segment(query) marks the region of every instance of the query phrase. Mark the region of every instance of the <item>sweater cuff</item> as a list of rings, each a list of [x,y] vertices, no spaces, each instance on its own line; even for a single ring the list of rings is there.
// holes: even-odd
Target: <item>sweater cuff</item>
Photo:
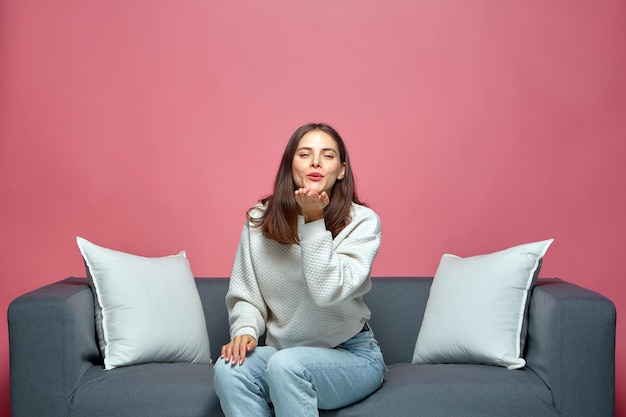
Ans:
[[[252,337],[256,340],[258,340],[256,333],[256,331],[251,327],[242,327],[236,332],[234,336],[236,337],[237,336],[248,335]]]
[[[298,225],[301,240],[306,240],[320,234],[326,232],[326,228],[324,218],[307,223],[302,223]]]

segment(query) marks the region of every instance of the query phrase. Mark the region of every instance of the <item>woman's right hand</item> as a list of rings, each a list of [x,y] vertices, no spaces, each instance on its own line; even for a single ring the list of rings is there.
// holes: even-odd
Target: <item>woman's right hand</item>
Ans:
[[[221,356],[227,364],[229,361],[234,367],[237,363],[242,364],[244,361],[247,353],[255,349],[257,345],[257,340],[253,337],[249,335],[241,335],[234,338],[227,344],[222,346]]]

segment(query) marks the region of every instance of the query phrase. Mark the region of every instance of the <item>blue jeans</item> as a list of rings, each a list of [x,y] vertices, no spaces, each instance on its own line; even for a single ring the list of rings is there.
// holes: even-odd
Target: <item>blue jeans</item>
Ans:
[[[225,417],[272,417],[270,402],[273,406],[276,417],[301,417],[319,416],[318,409],[334,409],[346,406],[362,399],[374,392],[381,386],[386,368],[379,346],[372,332],[368,330],[360,333],[335,348],[296,347],[279,350],[268,346],[260,346],[248,354],[243,364],[234,366],[220,358],[215,364],[213,371],[215,386]]]

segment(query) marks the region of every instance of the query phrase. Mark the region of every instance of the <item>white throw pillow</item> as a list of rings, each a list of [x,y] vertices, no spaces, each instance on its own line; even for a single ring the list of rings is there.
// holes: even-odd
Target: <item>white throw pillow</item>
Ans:
[[[153,258],[138,256],[101,247],[77,236],[77,243],[87,267],[87,274],[95,296],[96,329],[105,369],[150,362],[174,362],[211,363],[210,347],[202,305],[192,272],[184,251],[176,255]]]
[[[527,309],[531,289],[537,277],[542,260],[553,239],[516,246],[494,253],[464,258],[448,254],[443,255],[433,280],[421,328],[416,343],[412,363],[416,364],[435,363],[479,363],[503,366],[512,369],[525,367],[525,361],[522,357],[526,333]]]

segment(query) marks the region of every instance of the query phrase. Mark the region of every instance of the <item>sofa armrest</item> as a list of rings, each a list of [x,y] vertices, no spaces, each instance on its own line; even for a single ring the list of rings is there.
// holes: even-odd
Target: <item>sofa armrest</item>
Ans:
[[[614,304],[607,298],[597,293],[558,279],[540,279],[534,289],[530,303],[526,358],[528,367],[538,374],[546,383],[552,392],[554,402],[561,415],[573,417],[603,416],[610,417],[614,416],[615,350],[616,311]]]
[[[11,404],[13,417],[40,416],[68,416],[73,392],[86,371],[100,360],[95,333],[93,296],[86,279],[70,278],[40,288],[16,298],[10,305],[8,311],[10,363]]]

